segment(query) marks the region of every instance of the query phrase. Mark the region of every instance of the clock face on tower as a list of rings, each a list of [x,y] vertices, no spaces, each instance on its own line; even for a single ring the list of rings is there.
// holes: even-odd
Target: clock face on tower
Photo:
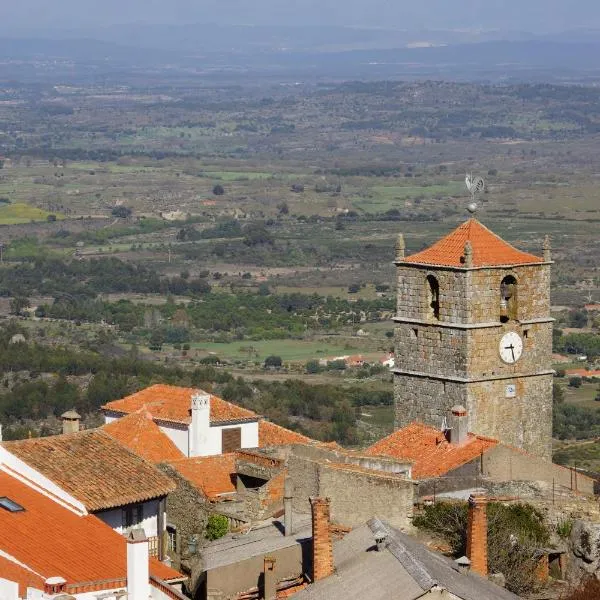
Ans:
[[[501,359],[506,363],[511,364],[516,362],[521,356],[523,348],[523,343],[521,337],[515,332],[508,332],[501,338],[499,346],[499,351]]]

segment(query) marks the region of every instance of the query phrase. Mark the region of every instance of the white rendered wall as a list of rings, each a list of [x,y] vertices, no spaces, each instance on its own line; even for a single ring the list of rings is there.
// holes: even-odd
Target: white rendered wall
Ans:
[[[19,588],[18,583],[2,578],[0,578],[0,600],[17,600],[19,597]]]
[[[152,500],[143,503],[143,520],[138,523],[134,523],[130,528],[123,528],[123,508],[112,509],[95,513],[95,515],[117,532],[123,534],[132,529],[143,528],[147,537],[156,537],[158,534],[158,514],[159,500]]]
[[[188,428],[184,429],[178,429],[166,426],[167,425],[159,425],[160,430],[169,437],[176,446],[185,456],[189,456],[189,451]]]
[[[258,433],[258,422],[253,422],[249,423],[237,424],[222,426],[211,426],[209,430],[208,443],[199,456],[209,456],[222,454],[222,432],[224,429],[241,428],[241,448],[255,448],[259,446]]]

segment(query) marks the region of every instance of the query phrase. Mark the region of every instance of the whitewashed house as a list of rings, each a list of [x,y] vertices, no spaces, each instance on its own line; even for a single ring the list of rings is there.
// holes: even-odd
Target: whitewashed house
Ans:
[[[255,448],[259,446],[259,422],[261,417],[253,412],[198,389],[156,384],[124,398],[107,403],[102,408],[106,424],[141,410],[147,411],[163,433],[167,435],[184,456],[188,457],[217,455],[246,448]]]

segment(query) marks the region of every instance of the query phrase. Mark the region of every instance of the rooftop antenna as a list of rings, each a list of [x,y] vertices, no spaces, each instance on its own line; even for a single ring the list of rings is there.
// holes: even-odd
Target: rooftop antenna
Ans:
[[[471,172],[465,176],[465,184],[467,189],[470,194],[471,198],[471,202],[467,205],[467,210],[472,214],[476,213],[478,207],[476,200],[479,195],[484,192],[485,188],[485,182],[483,178],[479,176],[474,176]]]

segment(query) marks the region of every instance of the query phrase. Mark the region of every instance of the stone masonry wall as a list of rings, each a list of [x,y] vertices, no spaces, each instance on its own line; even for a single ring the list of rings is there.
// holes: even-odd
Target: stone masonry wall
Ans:
[[[550,319],[550,265],[523,266],[510,268],[458,270],[402,265],[398,267],[397,325],[396,330],[395,427],[403,427],[415,419],[438,428],[454,404],[463,404],[469,412],[469,430],[498,439],[544,458],[550,458],[552,410],[552,380],[551,375],[552,323]],[[508,274],[516,279],[517,320],[501,321],[500,306],[500,283]],[[504,363],[500,357],[499,347],[502,336],[509,331],[516,331],[523,341],[522,357],[514,364]],[[435,318],[428,304],[428,275],[434,276],[439,284],[439,319]],[[514,397],[506,390],[509,383],[517,386]]]

